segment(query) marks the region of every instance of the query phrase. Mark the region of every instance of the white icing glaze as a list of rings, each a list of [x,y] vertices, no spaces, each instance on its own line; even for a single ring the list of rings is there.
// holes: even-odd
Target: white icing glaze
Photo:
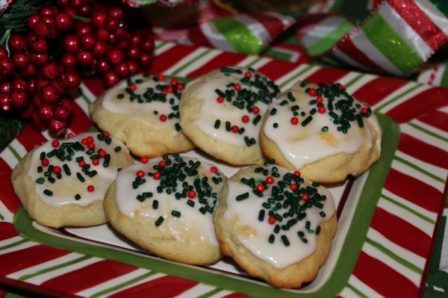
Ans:
[[[160,121],[160,115],[168,115],[174,112],[172,108],[173,105],[169,103],[169,99],[174,99],[175,103],[174,105],[178,106],[179,100],[173,93],[166,94],[167,100],[166,102],[157,101],[145,102],[139,103],[137,100],[133,101],[130,100],[130,95],[126,92],[126,88],[128,88],[128,80],[123,80],[113,87],[107,90],[103,97],[102,105],[104,109],[110,112],[129,115],[144,122],[154,128],[174,127],[178,120],[177,118],[167,118],[166,121]],[[152,76],[146,77],[140,74],[132,77],[130,79],[133,83],[137,80],[143,80],[143,83],[135,84],[136,90],[133,92],[138,95],[143,95],[148,88],[155,88],[157,84],[169,85],[169,82],[157,82],[152,79]],[[176,135],[180,132],[173,129],[171,134]],[[121,94],[125,95],[121,100],[117,96]]]
[[[197,81],[190,82],[193,84],[201,84],[195,95],[203,101],[200,115],[194,124],[208,135],[216,139],[222,140],[233,145],[240,146],[247,146],[244,137],[253,138],[258,143],[259,132],[261,124],[261,119],[255,126],[251,121],[258,115],[263,116],[269,106],[259,100],[255,105],[260,109],[258,114],[252,113],[244,109],[239,109],[230,102],[226,101],[219,103],[216,100],[218,96],[215,90],[218,89],[224,91],[226,88],[233,89],[225,86],[231,83],[238,83],[243,76],[242,74],[232,74],[227,76],[218,71],[208,75],[205,82]],[[225,130],[225,122],[228,121],[233,125],[244,128],[245,132],[240,134]],[[257,91],[256,87],[240,85],[241,87],[252,91]],[[221,122],[219,129],[214,128],[214,124],[218,118]],[[250,117],[250,122],[244,123],[242,119],[245,115]],[[243,69],[243,75],[246,70]]]
[[[115,198],[120,212],[131,218],[142,217],[148,217],[152,218],[156,221],[160,216],[164,218],[163,222],[158,228],[167,233],[173,236],[179,241],[184,241],[185,235],[191,235],[188,239],[189,242],[194,240],[211,243],[217,245],[211,213],[202,214],[199,210],[200,206],[197,195],[193,200],[196,206],[192,207],[187,204],[188,198],[175,199],[175,191],[168,195],[166,192],[158,193],[156,189],[160,184],[160,180],[155,180],[153,177],[145,176],[146,182],[134,190],[132,183],[135,180],[137,171],[142,170],[145,174],[149,172],[157,172],[152,167],[160,162],[161,158],[151,159],[147,164],[136,164],[130,167],[124,168],[119,174],[116,181],[117,185]],[[221,176],[221,174],[214,174],[210,172],[210,165],[202,161],[198,171],[201,178],[206,177]],[[210,186],[212,187],[213,191],[219,193],[222,189],[224,183],[215,184],[209,179]],[[137,196],[146,192],[152,192],[154,196],[141,202],[137,198]],[[186,177],[184,181],[192,185],[194,180],[197,176]],[[170,213],[174,210],[181,213],[181,217],[175,217]],[[154,200],[158,200],[158,208],[154,210],[152,206]],[[178,182],[176,189],[178,191],[182,191],[182,182]],[[217,200],[209,197],[204,198],[211,203]],[[197,162],[197,159],[184,157],[184,161],[192,160]]]
[[[268,240],[273,231],[275,224],[271,225],[267,219],[267,212],[263,221],[258,221],[259,211],[263,209],[262,204],[268,200],[270,192],[269,189],[264,190],[266,194],[262,199],[252,193],[251,187],[238,181],[228,180],[227,208],[224,217],[233,222],[237,222],[235,228],[237,231],[234,235],[251,253],[275,267],[280,269],[302,260],[315,251],[316,247],[316,235],[306,232],[305,224],[308,219],[311,229],[315,229],[321,222],[331,217],[335,211],[335,207],[332,195],[328,190],[321,186],[318,187],[319,194],[326,196],[322,209],[315,207],[310,208],[306,210],[307,217],[299,221],[291,228],[287,231],[281,231],[276,237],[275,242],[271,244]],[[308,243],[304,243],[297,235],[297,231],[304,231]],[[286,247],[282,242],[279,235],[287,235],[290,245]],[[246,192],[250,194],[248,198],[240,201],[235,200],[237,196]],[[245,178],[252,178],[264,180],[265,176],[253,172],[252,176]],[[278,167],[281,177],[288,172],[283,169]],[[325,212],[324,218],[318,214],[322,211]],[[271,170],[271,166],[264,167]],[[285,222],[292,218],[285,218]]]
[[[311,122],[304,127],[300,123],[307,118],[300,115],[300,112],[305,111],[307,114],[314,106],[310,106],[309,101],[314,98],[310,96],[302,96],[295,95],[296,101],[292,102],[288,100],[288,104],[281,106],[280,103],[287,98],[284,94],[274,102],[276,103],[271,107],[277,110],[276,114],[267,118],[263,129],[266,136],[276,144],[284,157],[293,165],[297,168],[301,168],[305,165],[335,154],[342,153],[353,153],[359,150],[362,146],[366,145],[370,148],[373,144],[372,135],[371,131],[368,126],[374,129],[379,136],[381,135],[381,130],[375,115],[363,119],[366,125],[361,129],[356,122],[351,122],[351,128],[345,133],[338,131],[336,124],[334,124],[328,113],[315,113]],[[296,126],[291,124],[292,113],[290,109],[294,105],[299,105],[299,122]],[[302,92],[301,87],[296,85],[292,89],[293,94]],[[374,145],[380,150],[381,140],[380,136]],[[328,127],[328,132],[321,132],[324,126]],[[274,123],[278,124],[278,128],[274,128]]]
[[[71,161],[61,161],[56,156],[50,157],[46,157],[49,161],[51,165],[61,167],[61,179],[56,179],[55,183],[51,183],[47,180],[42,184],[35,183],[35,190],[37,195],[47,204],[57,207],[71,204],[85,206],[90,204],[98,200],[103,200],[108,187],[116,177],[117,173],[117,169],[112,163],[107,167],[103,167],[103,159],[100,159],[100,163],[96,166],[92,165],[89,170],[95,170],[99,173],[93,177],[89,177],[83,173],[82,174],[86,182],[82,182],[77,178],[76,173],[82,171],[75,158],[82,157],[90,164],[90,156],[84,151],[75,151]],[[122,150],[127,150],[123,144],[113,139],[110,145],[97,139],[98,133],[83,133],[72,138],[59,141],[60,145],[73,142],[81,142],[82,139],[90,136],[94,138],[96,146],[95,151],[102,149],[111,155],[111,160],[115,153],[113,148],[120,146]],[[27,175],[34,181],[39,178],[44,177],[44,173],[48,167],[43,167],[44,172],[38,174],[37,169],[41,165],[40,154],[43,152],[47,153],[53,150],[52,139],[34,150],[32,154],[30,167]],[[71,176],[66,175],[63,169],[65,163],[71,171]],[[43,193],[47,189],[52,191],[54,195],[50,196]],[[94,185],[94,191],[90,192],[86,189],[90,185]],[[76,200],[75,198],[76,193],[80,195],[82,199]]]

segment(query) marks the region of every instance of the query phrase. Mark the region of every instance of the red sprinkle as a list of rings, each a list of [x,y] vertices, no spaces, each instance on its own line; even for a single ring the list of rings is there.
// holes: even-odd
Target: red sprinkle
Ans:
[[[308,90],[308,94],[312,96],[316,96],[317,94],[317,93],[316,89],[312,88],[311,88],[309,89]]]
[[[189,199],[194,199],[196,196],[196,192],[193,190],[189,190],[191,191],[188,191],[187,195]]]
[[[239,91],[241,90],[241,85],[240,84],[236,84],[233,86],[234,90]]]
[[[219,172],[218,171],[218,168],[214,166],[213,165],[210,169],[210,172],[215,173]]]
[[[58,166],[54,166],[53,171],[55,174],[60,174],[61,172],[61,168]]]
[[[84,167],[86,164],[87,163],[83,160],[82,160],[78,162],[78,164],[80,167]]]
[[[107,138],[108,137],[110,137],[110,133],[108,131],[104,131],[103,134],[103,136]]]
[[[170,82],[170,85],[174,86],[178,84],[178,80],[176,78],[172,78]]]
[[[67,134],[67,138],[71,138],[74,137],[74,133],[71,133],[71,132]]]
[[[60,144],[59,140],[54,140],[52,141],[52,145],[54,148],[58,148]]]
[[[272,176],[268,176],[265,180],[266,183],[269,184],[273,184],[275,181],[273,177]]]
[[[297,170],[292,174],[297,177],[301,177],[301,175],[300,171]]]
[[[136,176],[140,178],[143,178],[145,175],[144,171],[140,170],[136,172]]]
[[[166,161],[165,160],[161,160],[159,163],[159,166],[162,167],[166,167]]]
[[[148,162],[149,158],[147,156],[144,156],[140,157],[140,162],[144,164],[146,164]]]
[[[161,92],[163,95],[167,95],[168,92],[167,89],[163,89]]]
[[[344,91],[345,89],[345,87],[343,85],[339,84],[338,88],[340,91]]]
[[[94,149],[95,148],[95,144],[93,143],[88,143],[87,146],[89,149]]]
[[[360,108],[362,109],[360,110],[362,114],[368,114],[369,112],[369,108],[365,107],[362,107],[364,108]]]
[[[160,81],[164,81],[165,80],[165,76],[161,74],[161,75],[158,76],[158,80]]]
[[[156,172],[153,174],[153,178],[156,180],[159,180],[161,176],[161,173],[160,172]]]
[[[253,106],[255,107],[252,107],[251,111],[253,112],[251,113],[257,114],[261,111],[260,110],[257,106]]]
[[[172,86],[168,86],[166,89],[168,93],[173,93],[173,87]]]
[[[301,196],[302,201],[307,202],[309,199],[309,194],[307,193],[303,193]]]
[[[318,111],[320,114],[324,114],[326,112],[326,108],[324,106],[320,106],[318,107]]]
[[[297,190],[298,186],[296,183],[292,183],[290,186],[290,189],[294,191]]]
[[[45,167],[47,167],[49,164],[49,160],[47,159],[42,159],[41,161],[41,165]]]
[[[261,192],[262,192],[266,189],[264,185],[260,183],[260,185],[259,183],[256,187],[256,190],[260,191]]]
[[[96,188],[92,185],[88,185],[87,189],[89,192],[93,192],[95,189]]]
[[[161,114],[163,115],[160,115],[159,119],[161,122],[165,122],[167,120],[167,116],[165,114]]]
[[[88,136],[90,137],[87,137],[87,143],[94,143],[94,140],[92,136]]]
[[[320,96],[316,98],[316,102],[318,103],[322,103],[323,102],[323,98]]]
[[[272,225],[276,223],[276,218],[273,216],[269,216],[268,219],[268,223]]]
[[[231,131],[234,133],[238,133],[239,129],[240,128],[236,125],[234,125],[231,127]]]
[[[101,149],[99,149],[98,152],[100,155],[100,156],[104,158],[106,155],[107,154],[105,150]]]
[[[242,118],[242,122],[244,123],[248,123],[250,121],[250,117],[246,115],[245,114]]]
[[[244,75],[245,77],[250,78],[252,77],[252,72],[248,71],[246,71]]]
[[[92,160],[92,164],[96,166],[99,164],[99,159],[96,158]]]
[[[129,87],[130,90],[134,92],[135,91],[137,90],[137,86],[135,84],[131,84]]]
[[[217,102],[219,103],[223,103],[225,99],[224,97],[220,96],[219,95],[216,99]]]
[[[83,138],[81,142],[83,145],[87,145],[87,139],[85,138]]]
[[[184,84],[179,83],[179,84],[176,85],[177,90],[180,91],[184,90]]]
[[[292,125],[297,125],[299,121],[299,119],[298,118],[294,116],[295,117],[291,117],[290,121]]]

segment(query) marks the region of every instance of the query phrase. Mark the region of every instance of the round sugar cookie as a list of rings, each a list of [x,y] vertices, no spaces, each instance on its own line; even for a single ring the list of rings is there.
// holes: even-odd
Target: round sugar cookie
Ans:
[[[164,76],[146,75],[139,74],[122,81],[107,91],[89,107],[92,119],[102,130],[109,131],[112,136],[122,141],[134,155],[152,157],[170,153],[188,151],[195,146],[185,137],[179,124],[179,101],[184,86],[175,79],[165,80]]]
[[[189,83],[183,93],[180,108],[181,125],[184,132],[197,147],[216,158],[234,165],[242,165],[261,164],[264,160],[259,144],[259,133],[263,116],[273,98],[279,91],[278,87],[270,80],[252,69],[232,68],[226,67],[211,72]]]
[[[330,84],[308,85],[303,82],[295,85],[289,90],[280,95],[270,109],[264,122],[260,135],[261,145],[265,155],[276,160],[278,164],[290,169],[298,169],[306,179],[322,183],[334,183],[342,181],[349,175],[358,175],[365,171],[379,158],[381,149],[381,130],[376,117],[368,106],[361,103],[347,93],[341,84]]]
[[[323,187],[306,182],[296,173],[289,172],[285,169],[272,165],[244,167],[228,180],[227,190],[220,196],[217,209],[214,216],[215,227],[222,253],[233,258],[235,262],[251,275],[264,280],[275,287],[288,288],[300,287],[303,283],[312,281],[316,276],[321,265],[326,261],[331,245],[331,241],[336,231],[337,223],[333,198],[330,192]]]
[[[13,171],[12,176],[13,187],[20,200],[30,216],[41,225],[57,228],[64,226],[82,227],[96,225],[105,223],[105,217],[103,209],[103,199],[108,188],[117,175],[118,169],[130,165],[133,161],[128,151],[122,143],[111,138],[108,134],[100,133],[83,133],[69,139],[59,140],[50,140],[26,154]]]
[[[146,164],[139,163],[122,170],[108,192],[105,201],[105,211],[110,223],[120,233],[141,247],[148,250],[161,257],[175,261],[189,264],[202,265],[214,263],[221,258],[218,244],[215,236],[212,218],[218,195],[225,187],[226,178],[220,173],[216,167],[194,158],[182,157],[176,154],[153,159]]]

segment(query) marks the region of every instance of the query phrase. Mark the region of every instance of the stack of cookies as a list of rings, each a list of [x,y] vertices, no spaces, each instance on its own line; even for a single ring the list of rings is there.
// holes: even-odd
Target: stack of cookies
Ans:
[[[381,131],[375,116],[369,107],[357,101],[339,84],[312,85],[302,81],[281,94],[273,81],[251,69],[226,67],[211,72],[184,85],[175,79],[167,79],[162,75],[138,75],[123,81],[103,94],[90,108],[92,119],[104,132],[83,134],[69,139],[50,141],[30,152],[14,170],[12,180],[17,193],[31,217],[39,223],[50,227],[98,225],[107,222],[118,232],[141,247],[163,258],[193,265],[205,265],[217,262],[223,255],[231,257],[242,269],[276,287],[295,288],[314,279],[328,255],[337,225],[334,202],[331,193],[323,185],[343,182],[348,175],[358,175],[365,171],[380,157]],[[235,167],[235,175],[227,178],[215,164],[219,161]],[[208,160],[195,158],[187,152],[193,149],[208,154]]]

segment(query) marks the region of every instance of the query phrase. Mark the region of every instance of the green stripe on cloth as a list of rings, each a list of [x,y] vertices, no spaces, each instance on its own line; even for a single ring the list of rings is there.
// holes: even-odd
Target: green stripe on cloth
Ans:
[[[207,298],[212,296],[216,294],[221,291],[222,291],[222,288],[218,288],[214,289],[196,298]]]
[[[347,283],[347,287],[357,294],[359,296],[357,297],[367,298],[368,298],[368,297],[355,287],[349,283]]]
[[[419,88],[424,84],[415,84],[415,85],[399,94],[387,101],[383,103],[379,106],[375,108],[375,111],[379,111],[385,107],[393,103],[403,97],[412,92],[418,88]]]
[[[423,270],[412,263],[399,256],[393,252],[389,249],[369,238],[368,239],[367,237],[366,242],[376,248],[389,257],[410,270],[416,273],[420,274],[424,271]]]
[[[412,162],[406,160],[398,156],[395,156],[394,159],[404,164],[429,177],[439,182],[444,183],[445,181],[445,179],[441,178],[422,168],[418,166]]]
[[[414,128],[434,137],[446,142],[448,142],[448,138],[445,137],[431,131],[414,123],[410,122],[409,121],[408,125],[413,127]]]
[[[405,74],[409,73],[416,69],[423,62],[413,48],[406,43],[402,38],[387,22],[379,13],[375,13],[363,26],[362,28],[365,34],[372,44],[393,64]],[[377,33],[381,31],[381,35]]]
[[[444,64],[446,65],[443,65],[443,73],[441,81],[440,86],[444,87],[448,87],[448,64]]]
[[[296,79],[304,73],[308,71],[310,69],[314,67],[313,65],[308,65],[310,66],[307,66],[296,74],[291,77],[287,80],[279,85],[280,89],[281,88],[285,86],[292,81]]]
[[[331,49],[341,38],[353,28],[353,26],[349,21],[344,20],[326,36],[317,40],[307,48],[307,53],[313,56],[322,54],[327,51]]]
[[[172,72],[171,73],[172,76],[174,76],[195,62],[208,54],[213,50],[211,49],[209,49],[197,55],[184,64],[180,66],[175,70]]]
[[[213,21],[214,25],[219,32],[223,34],[226,39],[233,47],[236,51],[245,54],[254,54],[258,53],[262,50],[263,46],[263,42],[248,29],[245,24],[233,18],[230,17],[226,18],[219,18]]]
[[[70,265],[75,264],[80,262],[92,258],[88,256],[85,256],[69,261],[53,266],[43,269],[40,270],[36,272],[19,277],[20,280],[26,280],[39,275],[69,266]]]
[[[383,194],[382,194],[379,196],[391,203],[405,210],[410,213],[433,225],[435,224],[435,221],[432,219],[416,211],[412,208],[394,199]]]
[[[143,274],[127,281],[118,284],[114,286],[100,291],[90,296],[90,298],[95,298],[100,296],[104,296],[104,295],[113,291],[115,291],[131,285],[143,280],[155,274],[157,272],[150,272]]]
[[[7,147],[12,153],[16,158],[19,162],[22,159],[20,155],[14,147],[10,145],[7,146]]]
[[[2,251],[8,249],[12,247],[17,246],[26,242],[28,242],[28,240],[24,239],[20,239],[22,240],[19,240],[15,242],[9,244],[2,247],[0,247],[0,251]]]

